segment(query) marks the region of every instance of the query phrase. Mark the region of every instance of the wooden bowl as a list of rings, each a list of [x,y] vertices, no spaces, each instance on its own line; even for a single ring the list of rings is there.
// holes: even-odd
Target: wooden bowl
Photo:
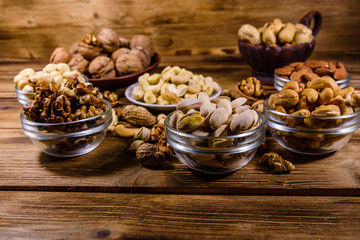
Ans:
[[[113,89],[123,87],[125,87],[131,84],[136,82],[138,79],[138,77],[147,72],[150,72],[156,68],[159,64],[161,59],[159,55],[156,52],[155,55],[152,57],[150,66],[145,69],[142,70],[142,71],[127,75],[119,77],[111,78],[107,78],[97,79],[89,78],[89,82],[91,82],[94,86],[99,88],[102,90],[109,89]]]
[[[252,68],[254,77],[258,78],[263,84],[273,84],[273,73],[274,69],[285,66],[292,62],[300,61],[304,61],[309,58],[315,46],[315,37],[312,42],[300,44],[295,46],[277,46],[271,47],[263,45],[255,45],[244,41],[238,40],[238,44],[239,50],[242,56],[245,60]],[[316,36],[320,30],[322,23],[322,17],[320,13],[316,11],[311,11],[304,16],[299,22],[309,27],[313,18],[314,18],[314,25],[312,31],[313,36],[316,37]]]

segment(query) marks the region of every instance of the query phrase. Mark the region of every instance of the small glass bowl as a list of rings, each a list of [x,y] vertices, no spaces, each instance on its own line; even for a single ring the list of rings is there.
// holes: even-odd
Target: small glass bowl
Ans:
[[[344,146],[351,138],[353,134],[360,126],[360,110],[351,114],[335,117],[306,117],[293,115],[279,112],[270,108],[267,103],[267,99],[264,104],[264,113],[266,120],[266,122],[273,137],[281,146],[293,152],[310,155],[320,155],[330,153],[338,150]]]
[[[275,86],[276,90],[281,91],[281,90],[286,83],[290,81],[290,80],[280,77],[278,74],[274,73],[274,88]],[[340,89],[344,89],[350,86],[350,81],[351,77],[349,73],[347,73],[347,77],[344,79],[340,80],[336,80],[336,83],[339,85]],[[306,85],[307,82],[302,82]]]
[[[259,119],[259,125],[255,128],[249,131],[237,135],[217,137],[206,136],[206,137],[193,135],[176,130],[169,125],[169,120],[173,113],[172,111],[165,120],[166,139],[181,162],[190,168],[196,171],[207,174],[223,174],[233,172],[246,165],[254,156],[258,147],[265,141],[265,120],[261,113],[257,112]],[[217,146],[213,144],[216,140]]]
[[[106,111],[96,116],[81,120],[71,122],[57,123],[42,123],[34,122],[26,119],[22,112],[20,118],[24,134],[31,139],[32,142],[43,152],[50,155],[58,157],[72,157],[82,155],[91,151],[97,147],[103,140],[106,134],[107,128],[112,121],[112,111],[111,104],[106,101],[107,107]]]
[[[15,88],[17,96],[18,102],[19,102],[24,105],[26,105],[31,104],[31,103],[35,98],[36,93],[34,92],[26,92],[19,89],[18,88],[16,85]],[[87,76],[83,74],[81,75],[85,78],[85,82],[89,82],[89,80]]]

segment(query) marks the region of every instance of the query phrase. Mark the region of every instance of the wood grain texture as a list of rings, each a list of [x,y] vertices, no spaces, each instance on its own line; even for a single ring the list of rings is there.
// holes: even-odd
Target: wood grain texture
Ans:
[[[60,0],[49,2],[45,0],[26,1],[28,0],[12,1],[0,0],[0,57],[48,58],[55,47],[60,46],[68,48],[87,33],[91,32],[96,33],[103,27],[109,27],[114,29],[122,36],[128,38],[141,33],[150,35],[156,44],[157,50],[161,55],[188,54],[224,54],[230,52],[237,52],[237,32],[242,24],[248,23],[259,27],[277,17],[281,17],[283,21],[298,22],[308,11],[317,10],[323,14],[323,25],[318,36],[315,51],[359,51],[360,39],[360,16],[358,12],[360,2],[351,0],[308,1],[304,0],[299,1],[263,0],[258,1],[232,0],[221,1],[217,0],[183,1],[166,1],[152,0],[148,1],[134,0],[127,1],[101,0],[94,0],[68,1]]]
[[[191,171],[175,158],[161,169],[150,169],[142,167],[136,160],[134,155],[127,150],[131,140],[118,138],[108,135],[100,146],[92,152],[80,157],[64,159],[51,157],[40,152],[22,132],[19,117],[21,106],[16,100],[11,78],[20,70],[29,66],[40,69],[45,65],[46,61],[35,61],[23,59],[9,60],[0,60],[0,154],[0,190],[40,190],[73,191],[132,192],[167,193],[252,194],[311,195],[360,195],[360,167],[359,154],[360,130],[356,131],[351,140],[345,147],[333,154],[317,157],[308,157],[305,161],[303,156],[286,151],[281,147],[269,136],[269,142],[272,150],[281,154],[296,165],[296,171],[290,174],[280,175],[273,174],[269,169],[258,165],[259,156],[255,157],[248,165],[232,174],[224,176],[211,178],[199,175]],[[164,58],[159,70],[167,65],[177,65],[185,67],[197,73],[214,76],[223,88],[233,88],[240,79],[250,75],[250,69],[237,55],[221,56],[212,56],[169,56]],[[360,75],[359,58],[349,55],[332,55],[328,57],[318,55],[319,59],[333,59],[342,60],[352,75],[351,85],[360,88]]]
[[[353,197],[311,197],[301,196],[291,197],[269,196],[174,195],[164,194],[159,195],[145,194],[73,193],[41,192],[10,192],[2,191],[0,195],[0,230],[2,239],[151,239],[322,239],[358,239],[360,235],[360,199]]]

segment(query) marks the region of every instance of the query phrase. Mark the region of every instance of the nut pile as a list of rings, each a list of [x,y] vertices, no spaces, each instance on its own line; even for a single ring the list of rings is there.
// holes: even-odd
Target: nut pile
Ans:
[[[358,111],[360,104],[360,91],[354,90],[353,86],[341,90],[333,78],[323,77],[311,80],[306,84],[293,81],[286,83],[280,92],[270,96],[268,100],[268,106],[276,111],[302,117],[284,117],[284,120],[288,126],[304,129],[308,129],[331,128],[339,125],[343,121],[340,119],[318,119],[322,117],[333,117],[345,115]],[[298,132],[291,133],[278,131],[280,135],[285,137],[288,142],[311,149],[316,149],[323,143],[330,142],[336,139],[334,134],[333,139],[327,139],[324,134],[317,134]],[[310,118],[312,117],[319,117],[317,118]]]
[[[39,82],[43,82],[49,85],[58,86],[62,85],[73,76],[77,74],[77,81],[84,83],[85,81],[84,77],[78,71],[74,70],[72,71],[69,66],[65,63],[60,63],[58,64],[49,64],[44,67],[41,71],[36,71],[31,68],[27,68],[23,70],[18,74],[14,77],[14,82],[19,90],[26,92],[35,92],[35,87]]]
[[[338,62],[334,63],[330,61],[320,61],[311,60],[303,62],[295,62],[281,68],[277,68],[274,72],[281,77],[289,80],[293,80],[299,82],[305,82],[310,81],[317,78],[326,76],[332,78],[336,80],[341,80],[347,78],[347,73],[346,69],[342,63]]]
[[[200,92],[197,98],[193,98],[181,100],[177,105],[177,110],[171,116],[169,120],[169,125],[174,128],[180,131],[200,136],[210,136],[217,137],[238,134],[252,129],[258,127],[258,114],[247,105],[244,105],[247,100],[246,98],[238,98],[232,101],[227,97],[221,96],[210,101],[209,97],[206,93]],[[220,141],[209,141],[209,145],[213,147],[228,146],[234,143],[232,139],[224,139]]]
[[[309,43],[313,41],[314,37],[311,29],[304,25],[299,23],[294,24],[290,23],[283,23],[281,19],[276,18],[271,22],[266,22],[263,27],[257,28],[249,24],[242,25],[238,32],[239,39],[242,41],[248,42],[255,45],[278,46],[293,46],[304,43]]]
[[[87,84],[83,83],[78,80],[79,75],[75,74],[70,77],[70,79],[65,81],[63,85],[59,86],[48,84],[45,82],[37,82],[35,89],[36,92],[35,99],[30,105],[25,105],[23,108],[24,114],[27,119],[31,121],[45,123],[58,123],[69,122],[84,119],[98,115],[106,111],[107,107],[104,100],[99,92],[98,88],[94,88],[91,84]],[[67,131],[73,131],[70,129],[64,129]]]
[[[151,74],[147,73],[138,78],[139,85],[134,88],[132,92],[132,97],[136,100],[151,104],[158,104],[162,105],[173,104],[177,104],[182,99],[194,98],[198,93],[203,92],[210,96],[214,93],[219,91],[220,87],[211,77],[204,77],[201,75],[197,75],[183,68],[176,66],[172,67],[168,66],[160,73]]]
[[[155,49],[150,37],[143,35],[134,35],[130,41],[121,37],[113,30],[109,28],[103,28],[97,35],[91,34],[87,34],[81,41],[74,44],[71,48],[69,52],[65,49],[60,47],[54,50],[50,58],[50,63],[68,63],[72,70],[76,70],[92,77],[93,78],[112,78],[118,76],[122,76],[138,72],[150,66],[151,60],[155,53]]]

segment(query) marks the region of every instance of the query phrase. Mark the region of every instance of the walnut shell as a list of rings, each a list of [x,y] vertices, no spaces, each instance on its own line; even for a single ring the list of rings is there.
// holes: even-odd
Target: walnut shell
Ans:
[[[141,60],[136,56],[128,53],[129,54],[124,54],[119,56],[116,62],[116,68],[120,76],[138,72],[142,70],[143,70],[143,68]]]
[[[129,43],[128,39],[121,37],[119,39],[119,48],[130,48],[130,41]]]
[[[104,51],[105,52],[110,53],[114,51],[119,48],[120,43],[119,42],[119,38],[116,32],[113,30],[109,28],[102,28],[98,34],[97,38],[102,44]]]
[[[58,64],[59,63],[68,63],[71,58],[71,56],[69,52],[65,49],[61,47],[57,47],[53,52],[49,60],[50,63]]]
[[[83,56],[86,59],[90,61],[96,57],[99,56],[102,50],[102,48],[100,47],[89,45],[83,42],[80,42],[76,43],[71,47],[70,52],[71,55],[79,54]]]
[[[143,35],[137,35],[133,36],[130,42],[130,48],[132,49],[140,46],[147,50],[151,57],[155,54],[155,48],[149,36]]]
[[[160,148],[153,144],[148,143],[144,143],[139,146],[136,151],[136,157],[138,161],[142,164],[146,166],[156,166],[162,164],[165,160],[165,156],[163,152]]]
[[[144,69],[150,66],[151,58],[151,57],[147,51],[147,50],[142,47],[137,47],[132,49],[131,49],[129,53],[130,54],[137,56],[141,61]]]
[[[114,64],[112,60],[108,57],[104,56],[99,56],[90,62],[89,69],[89,71],[93,78],[112,78],[116,76],[116,72],[114,68]]]
[[[156,117],[149,112],[146,108],[140,106],[132,105],[128,105],[123,109],[122,113],[122,117],[131,124],[135,126],[142,126],[149,127],[155,124],[156,122]]]
[[[89,61],[85,59],[82,55],[78,54],[75,54],[68,63],[69,67],[70,65],[71,70],[76,70],[80,72],[80,73],[84,73],[88,70],[89,62]]]
[[[129,53],[130,51],[130,49],[123,47],[121,48],[120,48],[115,51],[111,54],[111,58],[115,63],[116,61],[120,55]]]

